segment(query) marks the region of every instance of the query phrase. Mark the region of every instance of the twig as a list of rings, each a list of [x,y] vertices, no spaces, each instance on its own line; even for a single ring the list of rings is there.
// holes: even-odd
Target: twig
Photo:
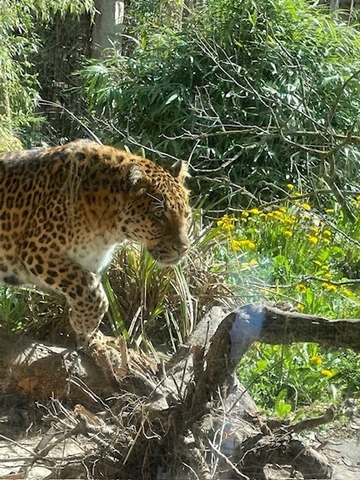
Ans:
[[[245,480],[249,480],[249,477],[241,473],[235,465],[218,449],[202,431],[196,424],[193,424],[191,428],[192,431],[194,435],[196,435],[201,438],[206,445],[220,458],[227,464],[232,471],[238,475],[240,479]]]
[[[327,124],[329,126],[330,126],[332,122],[336,112],[336,110],[342,95],[344,93],[345,89],[350,82],[357,76],[360,74],[360,70],[358,70],[355,72],[348,78],[346,80],[341,86],[334,104],[331,109],[329,113]]]
[[[307,275],[301,278],[305,282],[308,280],[314,280],[336,286],[340,286],[358,284],[360,283],[360,279],[353,279],[338,281],[330,280],[332,279],[323,278],[311,275]]]
[[[31,461],[29,466],[33,466],[37,461],[42,459],[56,446],[61,443],[65,440],[70,437],[81,433],[85,434],[87,431],[87,425],[85,419],[80,418],[77,424],[71,429],[70,429],[61,435],[52,443],[48,443],[48,445],[35,454]],[[56,431],[52,437],[53,438],[58,434]],[[41,440],[37,446],[41,445],[42,441]],[[35,447],[36,452],[37,447]]]
[[[31,455],[33,455],[34,452],[23,445],[12,439],[1,434],[0,435],[0,439],[2,439],[6,441],[6,442],[10,442],[20,448],[24,450],[30,454]]]
[[[288,432],[293,432],[298,433],[304,430],[312,430],[317,427],[324,424],[329,423],[333,420],[335,414],[335,410],[332,406],[325,411],[323,415],[315,418],[302,420],[297,423],[286,426],[285,425],[282,429]]]
[[[65,107],[57,103],[50,101],[42,99],[40,99],[39,104],[42,105],[47,106],[51,106],[62,110],[79,124],[95,141],[101,145],[103,144],[100,140],[90,128],[85,124],[69,110]]]

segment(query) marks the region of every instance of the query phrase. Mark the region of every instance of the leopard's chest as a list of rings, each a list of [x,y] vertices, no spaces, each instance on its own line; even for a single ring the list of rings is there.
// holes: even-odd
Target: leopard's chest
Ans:
[[[68,256],[74,261],[90,272],[97,273],[101,272],[110,262],[117,244],[104,241],[104,240],[99,239],[91,242],[92,243],[81,244],[74,246],[68,251]]]

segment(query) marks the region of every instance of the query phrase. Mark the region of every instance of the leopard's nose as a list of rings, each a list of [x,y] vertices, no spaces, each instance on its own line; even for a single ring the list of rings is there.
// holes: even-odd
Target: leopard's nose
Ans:
[[[185,242],[179,242],[173,245],[174,250],[180,255],[182,255],[186,253],[188,251],[189,247],[189,242],[188,240]]]

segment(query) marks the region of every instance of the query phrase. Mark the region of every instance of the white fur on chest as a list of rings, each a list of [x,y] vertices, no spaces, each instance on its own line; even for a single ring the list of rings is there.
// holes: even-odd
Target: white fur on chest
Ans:
[[[110,262],[117,244],[109,244],[99,240],[94,240],[91,244],[74,246],[73,248],[68,251],[68,256],[74,261],[90,272],[97,273],[101,272]]]

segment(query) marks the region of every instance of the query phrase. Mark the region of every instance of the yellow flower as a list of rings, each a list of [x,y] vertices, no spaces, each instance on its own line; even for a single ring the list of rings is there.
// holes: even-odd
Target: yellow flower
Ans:
[[[331,243],[330,242],[330,239],[326,238],[323,238],[323,242],[327,244]]]
[[[251,249],[255,249],[255,245],[254,242],[250,241],[247,241],[247,248]]]
[[[256,208],[251,208],[253,209],[249,210],[249,214],[250,213],[254,215],[257,215],[261,212]]]
[[[300,293],[305,293],[307,289],[306,285],[305,285],[301,283],[296,285],[295,290]]]
[[[302,203],[301,206],[303,208],[308,211],[309,211],[311,210],[311,206],[307,203]]]
[[[304,310],[304,305],[299,303],[299,304],[296,305],[296,309],[301,312]]]
[[[318,243],[318,238],[314,236],[308,236],[309,242],[315,245]]]
[[[290,189],[290,191],[294,189],[295,188],[293,184],[287,184],[286,186],[289,191]]]
[[[230,242],[230,246],[233,251],[237,251],[247,249],[255,249],[255,244],[251,241],[246,239],[242,240],[238,240],[232,239]]]
[[[285,222],[289,224],[293,224],[297,222],[295,221],[297,221],[295,216],[286,216],[285,218]]]
[[[326,209],[325,212],[329,214],[334,213],[334,209]]]
[[[293,236],[293,232],[289,230],[285,230],[287,231],[284,231],[284,235],[287,237],[291,237]]]
[[[279,210],[275,210],[273,213],[273,215],[275,219],[280,221],[284,221],[284,216],[283,212],[282,212]]]
[[[332,278],[332,274],[328,272],[326,273],[325,273],[324,277],[328,279],[331,279]]]
[[[322,359],[318,355],[314,355],[310,358],[310,362],[314,363],[318,365],[322,364]]]
[[[321,374],[329,378],[331,378],[333,376],[333,372],[331,370],[327,369],[322,369],[321,372]]]
[[[346,296],[352,296],[352,294],[351,290],[350,290],[346,288],[342,288],[342,293]]]
[[[239,243],[240,242],[234,239],[231,239],[229,243],[230,243],[230,248],[235,252],[241,250],[241,244]]]
[[[226,213],[221,219],[217,221],[217,225],[224,230],[229,232],[230,231],[234,230],[235,226],[234,225],[237,220],[237,219],[233,217],[229,217]]]
[[[323,267],[321,262],[319,260],[315,260],[314,263],[320,267]]]
[[[283,213],[286,213],[287,212],[287,208],[285,207],[279,207],[279,211]]]
[[[327,236],[331,236],[332,232],[328,230],[324,230],[323,233],[323,235]]]
[[[338,289],[337,285],[332,284],[327,282],[323,282],[322,285],[326,290],[331,291],[336,291]]]

